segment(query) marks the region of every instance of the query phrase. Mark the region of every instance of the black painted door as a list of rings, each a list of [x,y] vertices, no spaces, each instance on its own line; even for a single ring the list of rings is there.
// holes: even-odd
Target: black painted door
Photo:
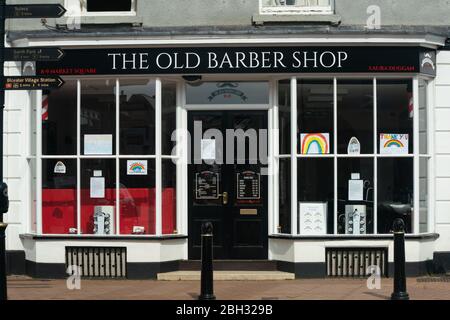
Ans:
[[[268,255],[267,168],[267,111],[213,111],[209,112],[191,111],[188,118],[191,137],[191,150],[189,170],[189,259],[201,259],[201,224],[208,221],[213,222],[214,232],[214,259],[267,259]]]

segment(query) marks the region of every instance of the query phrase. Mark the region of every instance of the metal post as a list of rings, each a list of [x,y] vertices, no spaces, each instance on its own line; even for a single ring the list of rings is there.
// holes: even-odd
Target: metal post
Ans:
[[[6,270],[6,264],[5,243],[5,234],[7,226],[7,224],[5,223],[0,223],[0,247],[2,251],[0,257],[0,273],[1,277],[0,282],[0,301],[4,301],[7,300],[7,291]]]
[[[214,296],[213,285],[213,226],[211,222],[207,222],[202,225],[202,249],[201,247],[202,252],[201,261],[202,265],[201,276],[201,293],[198,300],[214,300],[217,298]]]
[[[5,31],[5,0],[0,0],[0,70],[0,183],[4,182],[3,181],[3,117],[5,101],[4,80],[4,53]],[[3,223],[3,212],[0,212],[0,301],[7,300],[7,293],[6,270],[6,249],[5,232],[7,225]]]
[[[407,293],[407,289],[405,269],[405,224],[403,220],[399,218],[395,220],[393,225],[394,235],[394,291],[391,296],[391,300],[409,300],[409,294]]]

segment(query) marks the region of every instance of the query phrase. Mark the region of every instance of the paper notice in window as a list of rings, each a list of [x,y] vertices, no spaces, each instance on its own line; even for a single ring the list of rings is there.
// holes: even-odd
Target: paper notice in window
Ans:
[[[113,155],[113,135],[84,135],[84,155]]]
[[[363,180],[349,180],[349,189],[348,200],[351,201],[363,201],[363,194],[364,184]]]
[[[105,198],[105,178],[103,177],[92,177],[90,180],[90,197],[93,199],[101,199]]]
[[[204,160],[215,160],[216,158],[216,141],[213,139],[202,139],[201,142],[201,159]]]

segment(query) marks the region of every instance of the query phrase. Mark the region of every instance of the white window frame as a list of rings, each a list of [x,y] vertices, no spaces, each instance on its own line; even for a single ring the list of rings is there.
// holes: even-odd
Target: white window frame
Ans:
[[[434,81],[427,79],[428,83],[427,91],[428,95],[427,106],[427,132],[428,154],[420,154],[419,117],[419,76],[386,75],[374,76],[349,77],[341,76],[309,76],[302,77],[294,76],[290,78],[291,102],[291,138],[291,154],[279,154],[279,141],[278,134],[274,139],[274,145],[275,165],[278,169],[280,159],[291,159],[291,180],[290,184],[291,204],[291,235],[300,236],[298,229],[297,176],[297,160],[305,158],[329,158],[334,159],[334,208],[333,212],[334,226],[333,233],[325,235],[339,237],[337,226],[338,210],[338,160],[352,158],[370,159],[374,161],[373,177],[374,185],[373,232],[366,236],[379,236],[378,229],[378,159],[395,158],[407,158],[413,160],[414,209],[411,222],[412,228],[411,234],[420,234],[420,176],[419,167],[420,159],[429,159],[427,188],[429,194],[427,206],[428,213],[427,218],[427,233],[434,232],[434,199],[433,194],[434,168],[432,124],[433,104],[433,91]],[[297,131],[297,86],[298,80],[307,79],[326,79],[333,80],[334,105],[333,109],[334,125],[334,149],[329,155],[303,155],[298,153],[297,144],[298,140]],[[378,153],[377,92],[377,80],[406,79],[411,80],[413,87],[414,112],[413,127],[414,142],[413,151],[407,155],[385,155]],[[338,121],[337,88],[339,80],[350,80],[353,79],[365,79],[373,81],[374,99],[373,117],[374,127],[374,153],[357,155],[339,154],[337,149],[338,129]],[[274,187],[276,194],[273,205],[274,221],[279,222],[279,198],[278,194],[279,178],[279,171],[275,170]],[[278,102],[275,102],[274,115],[274,128],[278,130]],[[274,234],[280,234],[279,230],[273,230]],[[278,87],[279,82],[277,82],[277,92],[279,92]]]
[[[64,6],[68,11],[65,16],[87,16],[85,17],[94,16],[136,16],[137,8],[137,0],[132,0],[131,7],[131,11],[114,11],[92,12],[87,12],[87,0],[65,0]]]
[[[36,159],[36,211],[36,230],[28,229],[31,234],[47,235],[43,233],[42,208],[42,161],[54,159],[68,160],[72,159],[77,161],[77,227],[77,234],[73,235],[67,234],[56,235],[56,236],[103,237],[92,234],[81,234],[81,161],[88,159],[108,159],[115,160],[116,171],[115,184],[120,185],[120,161],[126,159],[142,159],[155,160],[155,187],[156,191],[155,216],[155,234],[138,235],[120,234],[120,189],[116,187],[115,222],[115,230],[111,236],[115,237],[128,236],[147,238],[157,238],[162,236],[179,235],[187,235],[183,221],[181,199],[180,195],[183,188],[182,173],[180,164],[181,154],[167,155],[162,155],[162,91],[163,83],[170,83],[175,84],[177,89],[176,110],[177,125],[182,114],[181,102],[179,94],[180,81],[173,79],[163,79],[156,77],[150,77],[146,79],[155,81],[155,93],[156,97],[155,110],[155,155],[130,155],[120,154],[120,81],[134,78],[103,77],[99,78],[80,78],[68,77],[65,81],[75,81],[77,90],[77,149],[75,155],[43,155],[42,150],[42,99],[42,91],[37,91],[35,102],[37,109],[29,112],[36,112],[36,134],[35,138],[36,148],[36,156],[29,155],[28,160]],[[116,137],[116,153],[109,156],[91,156],[82,154],[81,145],[81,93],[82,82],[109,79],[115,82],[116,92],[115,90],[116,106],[115,114],[116,120],[116,128],[114,133]],[[162,235],[162,161],[172,159],[177,167],[176,178],[177,204],[176,209],[176,233]]]
[[[328,0],[330,5],[322,6],[318,6],[310,5],[312,6],[298,5],[281,5],[276,3],[280,3],[280,0],[270,0],[275,4],[270,6],[264,4],[264,0],[259,0],[259,10],[260,14],[302,14],[306,15],[321,14],[334,14],[334,0]]]

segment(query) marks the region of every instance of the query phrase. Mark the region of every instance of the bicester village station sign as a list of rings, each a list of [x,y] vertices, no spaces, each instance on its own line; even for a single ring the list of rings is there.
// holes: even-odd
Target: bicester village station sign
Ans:
[[[435,66],[436,52],[427,48],[414,47],[315,47],[288,46],[284,47],[205,47],[189,48],[185,47],[175,48],[97,49],[65,49],[65,55],[59,62],[37,62],[37,75],[109,75],[120,74],[124,75],[141,74],[187,74],[266,73],[420,73],[435,75]]]

